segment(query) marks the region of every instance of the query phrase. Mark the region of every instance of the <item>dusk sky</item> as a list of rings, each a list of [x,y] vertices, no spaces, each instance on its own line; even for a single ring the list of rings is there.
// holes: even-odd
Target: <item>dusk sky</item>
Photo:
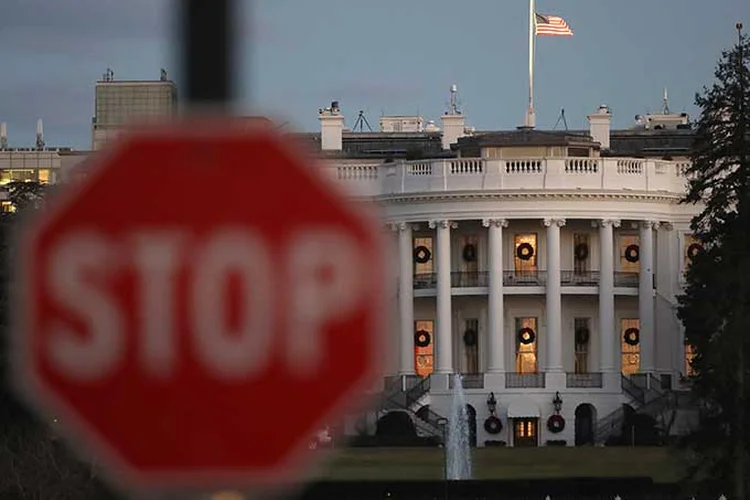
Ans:
[[[481,130],[514,128],[523,122],[528,82],[528,4],[526,0],[469,0],[462,2],[443,0],[245,0],[241,23],[249,29],[242,41],[243,63],[237,70],[239,79],[238,112],[246,114],[269,112],[289,120],[298,130],[317,131],[317,109],[338,99],[351,127],[362,108],[374,128],[381,114],[418,114],[436,121],[447,106],[449,85],[456,83],[467,122]],[[663,87],[668,87],[672,111],[695,114],[694,93],[713,80],[713,70],[721,51],[736,42],[735,22],[742,21],[750,30],[750,0],[628,0],[537,0],[537,12],[562,16],[576,33],[573,37],[540,37],[537,44],[535,94],[538,128],[553,128],[563,107],[570,128],[586,128],[585,116],[602,103],[611,106],[616,127],[630,127],[636,114],[660,110]],[[95,82],[109,66],[117,79],[158,79],[162,66],[179,81],[170,29],[173,3],[167,0],[2,0],[0,8],[0,121],[8,122],[9,140],[12,146],[32,145],[37,118],[44,119],[46,144],[89,149]]]

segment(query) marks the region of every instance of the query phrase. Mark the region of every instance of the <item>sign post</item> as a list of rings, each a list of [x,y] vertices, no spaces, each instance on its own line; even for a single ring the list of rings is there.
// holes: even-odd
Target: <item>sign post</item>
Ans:
[[[232,72],[236,55],[237,12],[238,8],[236,0],[181,0],[176,4],[181,6],[178,43],[181,48],[180,56],[185,84],[185,100],[190,105],[205,105],[216,106],[226,112],[234,95],[235,83]],[[247,27],[243,27],[243,32],[247,32]]]

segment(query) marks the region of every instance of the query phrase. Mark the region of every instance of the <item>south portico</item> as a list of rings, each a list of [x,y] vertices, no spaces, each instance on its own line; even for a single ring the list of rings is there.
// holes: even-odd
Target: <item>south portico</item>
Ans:
[[[672,230],[672,225],[653,219],[634,220],[611,217],[579,219],[557,215],[538,219],[491,216],[474,219],[439,219],[394,222],[389,225],[398,234],[399,376],[414,376],[419,371],[415,365],[415,328],[420,319],[415,317],[415,302],[434,296],[434,343],[431,392],[449,391],[451,374],[463,372],[456,358],[456,304],[469,295],[486,299],[481,373],[471,376],[478,388],[554,391],[567,388],[583,388],[617,392],[621,391],[620,331],[615,305],[619,295],[626,295],[635,304],[633,316],[637,318],[639,373],[655,372],[655,339],[654,294],[655,230]],[[563,360],[570,349],[563,331],[563,298],[572,295],[596,297],[596,323],[589,326],[592,332],[596,330],[597,369],[588,373],[571,373]],[[543,350],[536,373],[520,373],[514,365],[508,338],[515,335],[508,312],[508,304],[518,296],[530,294],[543,295],[543,308],[537,329],[544,334]],[[583,227],[594,232],[598,245],[585,251],[596,256],[597,270],[564,269],[561,263],[561,232]],[[486,255],[480,261],[484,269],[470,273],[456,270],[462,255],[456,255],[456,239],[465,225],[481,232],[481,247]],[[546,268],[527,271],[518,268],[519,255],[505,255],[509,250],[518,254],[520,246],[515,231],[532,231],[528,228],[539,228],[544,246],[540,256]],[[636,244],[628,247],[638,263],[637,272],[622,272],[616,269],[615,233],[625,229],[632,233]],[[433,238],[434,266],[431,273],[416,272],[421,263],[415,261],[418,240],[425,235]],[[566,234],[564,240],[569,243],[572,234]],[[539,250],[538,240],[531,252]]]

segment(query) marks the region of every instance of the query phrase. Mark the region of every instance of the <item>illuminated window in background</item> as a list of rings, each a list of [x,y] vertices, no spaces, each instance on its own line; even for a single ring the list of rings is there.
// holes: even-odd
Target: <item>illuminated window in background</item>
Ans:
[[[574,264],[574,273],[584,273],[590,271],[590,239],[588,233],[575,233],[573,240]],[[578,258],[578,254],[579,248],[586,248],[586,257],[583,259]]]
[[[696,373],[694,369],[691,364],[696,354],[695,347],[686,342],[685,343],[685,376],[690,377],[695,376]]]
[[[514,333],[515,337],[516,353],[516,373],[526,374],[537,373],[538,368],[537,363],[537,349],[538,343],[537,318],[533,317],[516,318],[515,323],[516,328]],[[524,328],[530,328],[534,333],[532,343],[522,344],[519,333]]]
[[[39,170],[38,171],[38,181],[41,183],[46,184],[51,182],[50,176],[52,172],[48,169],[41,169]]]
[[[574,365],[575,373],[580,374],[589,373],[588,366],[590,335],[589,325],[590,321],[589,318],[575,318],[574,323],[575,367]],[[586,334],[581,333],[585,330]],[[586,342],[579,342],[583,340]]]
[[[1,171],[0,172],[0,186],[12,182],[22,182],[37,181],[38,178],[36,169],[6,169]]]
[[[421,263],[414,261],[414,274],[430,274],[434,272],[434,259],[435,257],[433,245],[433,239],[430,237],[418,237],[414,239],[414,249],[422,246],[428,249],[430,253],[430,258],[427,262]]]
[[[619,244],[620,266],[619,271],[637,273],[640,271],[640,260],[631,263],[626,257],[626,249],[632,245],[639,245],[639,235],[620,235],[619,240]]]
[[[427,377],[433,372],[434,350],[434,322],[431,320],[420,320],[415,322],[415,342],[414,346],[415,362],[415,368],[416,374],[422,377]],[[416,345],[418,338],[416,333],[421,331],[427,332],[429,336],[429,343],[425,346]]]
[[[625,334],[629,329],[634,328],[639,330],[639,319],[621,319],[621,326],[620,336],[621,348],[621,353],[622,375],[632,375],[638,372],[640,368],[640,339],[637,345],[631,345],[627,343]]]
[[[1,202],[0,203],[0,210],[4,213],[16,212],[16,207],[9,201],[3,201]]]
[[[538,252],[537,241],[537,235],[532,233],[533,234],[519,234],[515,235],[514,244],[514,264],[516,272],[526,272],[535,273],[537,270],[537,256]],[[523,245],[525,246],[530,245],[533,250],[533,253],[530,258],[526,260],[519,258],[518,253],[519,253],[518,248]]]
[[[691,260],[689,254],[689,249],[691,245],[696,244],[700,244],[699,240],[691,234],[684,234],[683,255],[683,272],[686,272],[691,263]]]

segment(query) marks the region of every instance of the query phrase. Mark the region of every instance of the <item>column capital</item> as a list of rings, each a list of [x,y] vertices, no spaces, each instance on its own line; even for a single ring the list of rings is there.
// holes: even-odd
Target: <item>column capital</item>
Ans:
[[[655,230],[659,228],[660,224],[660,221],[646,220],[645,221],[641,221],[639,222],[639,226],[644,229],[650,229]]]
[[[388,225],[392,231],[397,232],[401,232],[409,229],[413,230],[419,227],[415,225],[407,222],[399,221],[401,222],[392,222],[388,223]]]
[[[490,226],[507,228],[510,222],[506,219],[500,218],[486,218],[481,220],[484,227],[492,227]]]
[[[455,229],[459,226],[457,223],[449,220],[433,220],[429,222],[429,228],[433,229],[438,228],[451,229]]]
[[[545,227],[549,227],[553,225],[553,224],[557,226],[557,227],[561,227],[565,226],[566,222],[566,220],[562,218],[544,218],[542,222]]]
[[[619,228],[622,222],[618,219],[599,219],[592,221],[592,227],[604,227],[611,226],[614,228]]]
[[[674,225],[670,222],[662,222],[661,224],[660,222],[660,227],[666,230],[666,231],[670,231],[674,230]]]

